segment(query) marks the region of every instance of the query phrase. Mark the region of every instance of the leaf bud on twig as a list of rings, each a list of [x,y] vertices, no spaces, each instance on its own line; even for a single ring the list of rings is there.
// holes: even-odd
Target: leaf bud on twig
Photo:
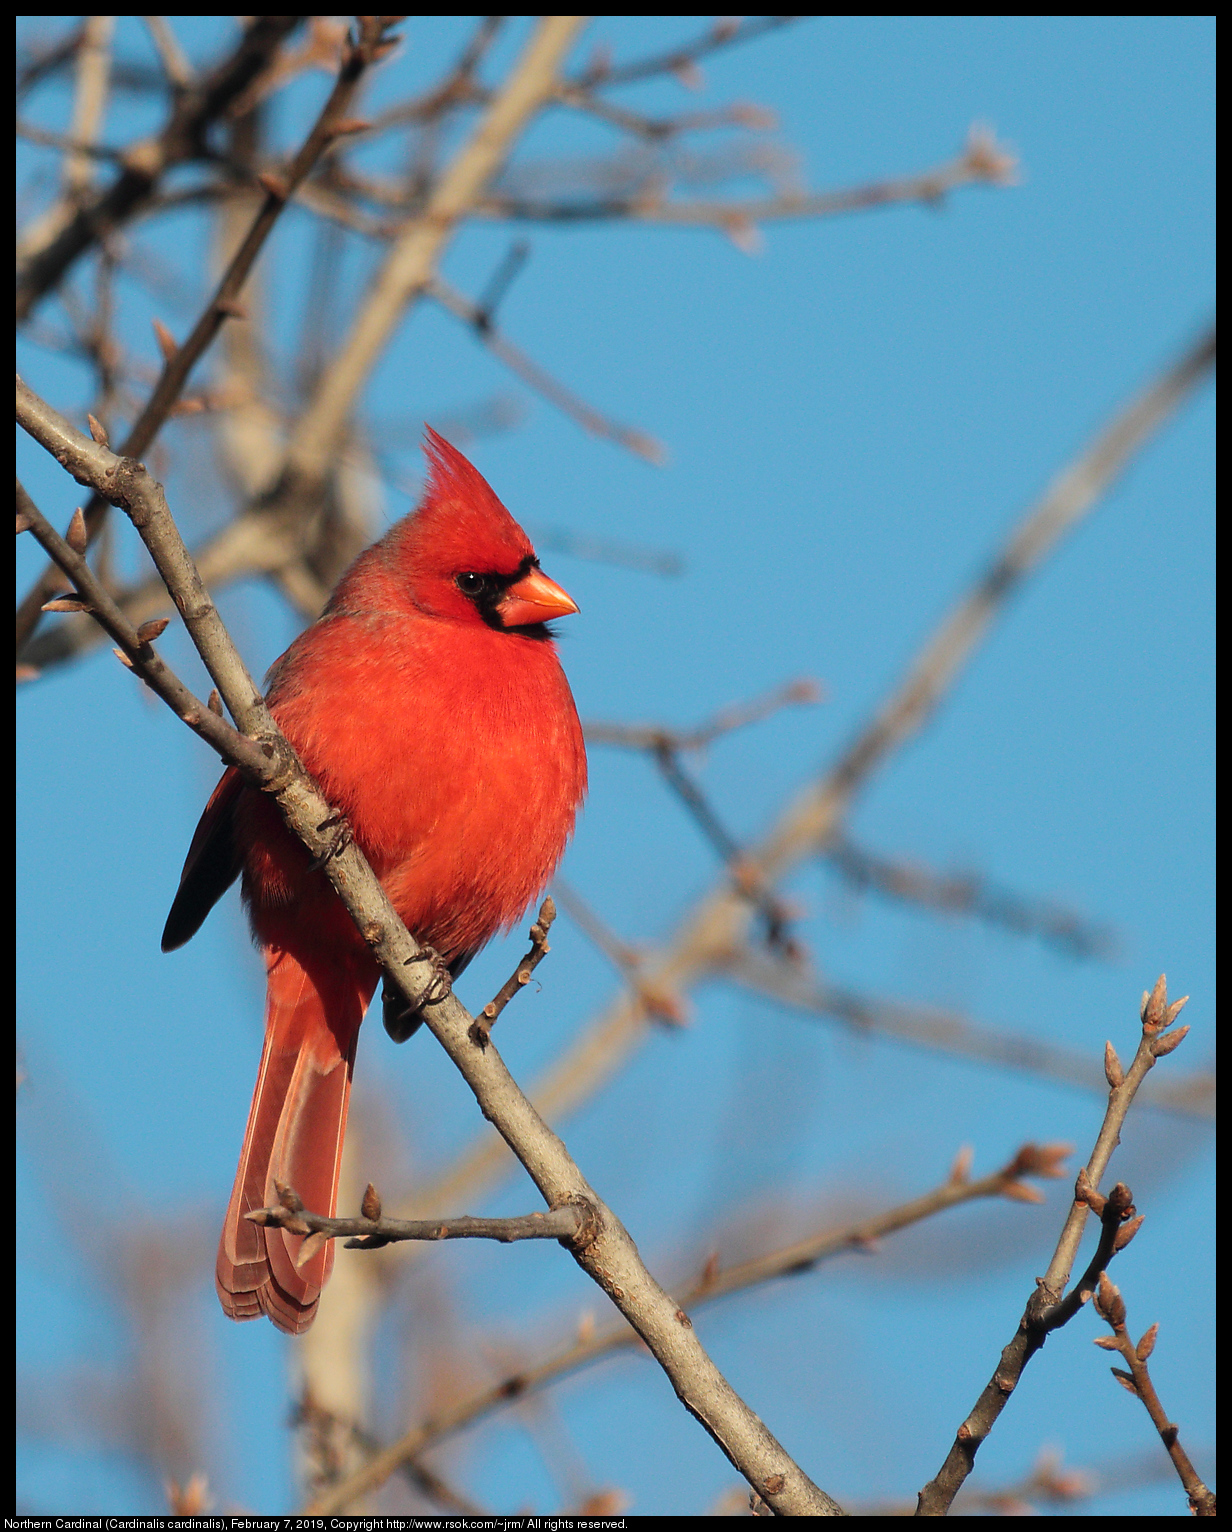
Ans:
[[[175,356],[179,348],[178,344],[170,330],[158,319],[154,317],[152,324],[158,345],[165,362],[170,362]]]
[[[307,1235],[295,1257],[295,1264],[297,1269],[301,1269],[314,1257],[327,1242],[328,1236],[322,1232],[317,1231]]]
[[[1094,1301],[1098,1313],[1114,1328],[1123,1327],[1126,1315],[1126,1307],[1120,1291],[1104,1271],[1100,1273],[1098,1288]]]
[[[1187,1025],[1172,1032],[1157,1036],[1152,1042],[1151,1051],[1155,1058],[1163,1057],[1174,1051],[1184,1039],[1190,1029]]]
[[[170,624],[170,618],[158,618],[149,620],[139,627],[137,633],[138,642],[143,645],[149,644],[163,633]]]
[[[1126,1223],[1118,1230],[1113,1243],[1113,1254],[1119,1253],[1131,1242],[1143,1224],[1145,1215],[1139,1215]]]
[[[88,543],[88,537],[83,510],[78,506],[73,513],[65,539],[72,551],[79,555],[84,554]]]

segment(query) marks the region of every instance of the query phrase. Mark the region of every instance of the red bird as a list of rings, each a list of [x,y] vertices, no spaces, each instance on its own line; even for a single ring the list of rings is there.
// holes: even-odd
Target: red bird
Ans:
[[[570,596],[541,572],[531,542],[476,470],[447,441],[428,429],[429,482],[421,506],[358,558],[343,576],[319,620],[303,632],[270,670],[267,699],[277,723],[354,837],[411,933],[438,952],[455,976],[494,935],[512,925],[543,889],[562,856],[587,784],[582,727],[546,621],[578,611]],[[164,952],[186,943],[237,875],[267,970],[265,1042],[241,1156],[216,1260],[216,1285],[223,1308],[235,1320],[267,1314],[280,1329],[301,1334],[311,1323],[334,1259],[332,1242],[297,1269],[300,1238],[246,1221],[245,1212],[276,1203],[275,1180],[293,1186],[311,1211],[334,1213],[358,1030],[381,973],[323,872],[284,825],[273,802],[230,768],[215,789],[195,832],[161,941]],[[417,1022],[386,994],[386,1027],[397,1037],[407,1036]]]

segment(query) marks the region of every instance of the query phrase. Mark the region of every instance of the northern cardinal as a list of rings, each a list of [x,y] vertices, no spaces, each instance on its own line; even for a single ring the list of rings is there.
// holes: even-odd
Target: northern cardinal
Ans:
[[[438,953],[455,976],[489,939],[515,922],[545,885],[564,851],[587,783],[582,727],[546,621],[578,611],[570,596],[541,572],[531,542],[477,471],[456,449],[429,428],[425,448],[431,469],[423,502],[345,572],[319,620],[303,632],[270,670],[267,696],[273,716],[353,835],[411,933]],[[273,802],[230,768],[218,783],[195,832],[162,938],[164,952],[186,943],[237,875],[267,971],[264,1051],[215,1267],[222,1308],[235,1320],[266,1314],[282,1330],[300,1334],[311,1324],[333,1261],[332,1241],[297,1268],[301,1239],[248,1221],[244,1213],[276,1203],[275,1180],[292,1186],[310,1210],[333,1216],[358,1031],[380,975],[374,959],[324,875],[284,825]],[[386,1024],[395,1036],[413,1030],[415,1020],[386,995]]]

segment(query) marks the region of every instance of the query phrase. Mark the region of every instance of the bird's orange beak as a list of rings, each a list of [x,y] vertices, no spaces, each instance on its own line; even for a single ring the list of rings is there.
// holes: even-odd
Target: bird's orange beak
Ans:
[[[513,627],[536,624],[578,612],[579,608],[563,589],[536,567],[507,589],[497,607],[504,626]]]

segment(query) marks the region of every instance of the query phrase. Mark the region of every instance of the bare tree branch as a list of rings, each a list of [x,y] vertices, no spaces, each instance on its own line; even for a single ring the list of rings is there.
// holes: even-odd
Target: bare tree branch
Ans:
[[[246,759],[251,770],[261,764],[255,746],[195,697],[151,647],[165,623],[151,623],[148,630],[134,628],[100,584],[82,554],[53,530],[18,480],[16,488],[17,514],[55,563],[73,582],[73,593],[68,605],[88,612],[121,647],[115,653],[128,668],[138,670],[143,680],[184,722],[218,751],[227,750]],[[81,513],[77,511],[73,523],[78,524]]]
[[[700,59],[716,51],[745,43],[803,18],[783,16],[748,19],[721,19],[695,40],[672,49],[621,65],[614,65],[603,56],[593,60],[586,70],[569,83],[583,89],[612,87],[641,81],[658,75],[673,74],[692,84]]]
[[[478,341],[530,387],[593,435],[613,441],[659,467],[666,461],[666,452],[662,444],[648,434],[610,420],[554,379],[524,352],[510,342],[495,328],[489,307],[474,303],[438,276],[429,284],[428,293],[444,308],[467,324]]]
[[[167,18],[162,16],[144,16],[143,20],[156,50],[168,81],[174,90],[184,90],[192,85],[196,72],[187,56],[181,47]]]
[[[1129,1071],[1123,1069],[1110,1041],[1107,1046],[1105,1067],[1109,1088],[1108,1104],[1092,1155],[1078,1175],[1074,1201],[1047,1271],[1029,1300],[1013,1340],[1004,1348],[993,1376],[962,1425],[939,1473],[921,1490],[916,1515],[945,1515],[973,1466],[976,1455],[1017,1386],[1026,1367],[1051,1332],[1067,1323],[1094,1294],[1099,1278],[1114,1253],[1124,1247],[1142,1221],[1129,1223],[1134,1211],[1129,1190],[1120,1183],[1106,1199],[1097,1190],[1117,1143],[1127,1114],[1141,1084],[1157,1059],[1173,1051],[1189,1030],[1187,1026],[1168,1032],[1186,1000],[1168,1004],[1165,978],[1161,975],[1153,991],[1142,996],[1142,1036]],[[1094,1210],[1101,1218],[1101,1242],[1081,1281],[1065,1295],[1087,1215]]]
[[[1093,1306],[1113,1331],[1112,1337],[1096,1337],[1095,1344],[1105,1349],[1118,1351],[1127,1363],[1128,1373],[1113,1367],[1112,1373],[1125,1388],[1142,1402],[1158,1432],[1188,1497],[1191,1512],[1199,1517],[1216,1515],[1216,1496],[1201,1479],[1179,1440],[1179,1428],[1168,1417],[1149,1372],[1148,1360],[1154,1350],[1159,1324],[1152,1325],[1136,1344],[1130,1339],[1126,1326],[1127,1309],[1120,1291],[1109,1279],[1106,1271],[1101,1271]]]
[[[483,1008],[475,1024],[483,1036],[490,1035],[491,1029],[509,1001],[529,983],[534,970],[550,950],[546,937],[556,917],[556,906],[550,895],[542,903],[536,920],[530,928],[531,947],[498,992]]]
[[[634,725],[588,721],[583,725],[588,744],[601,744],[645,751],[652,755],[662,749],[678,752],[701,750],[728,733],[761,721],[787,706],[816,703],[824,699],[823,687],[809,677],[802,677],[749,701],[730,705],[696,728],[683,730],[661,725]]]
[[[317,393],[297,427],[288,449],[287,470],[292,477],[314,482],[324,472],[360,390],[393,330],[433,280],[439,260],[461,221],[470,213],[528,122],[552,97],[559,67],[586,20],[581,17],[548,17],[540,21],[527,47],[456,156],[437,181],[421,215],[411,220],[393,245],[343,345],[321,378]]]
[[[495,1239],[503,1244],[512,1244],[519,1239],[560,1239],[570,1245],[586,1230],[591,1217],[589,1209],[574,1202],[542,1213],[528,1213],[520,1218],[398,1218],[382,1218],[379,1199],[375,1200],[375,1211],[358,1218],[330,1218],[306,1209],[293,1187],[284,1185],[279,1193],[281,1200],[278,1207],[260,1207],[244,1216],[252,1223],[286,1230],[294,1235],[314,1235],[317,1241],[300,1246],[300,1265],[314,1257],[326,1239],[337,1239],[349,1234],[348,1250],[374,1250],[409,1239]],[[375,1189],[369,1183],[368,1194],[375,1197]]]
[[[616,219],[673,226],[710,227],[727,234],[742,248],[754,253],[759,247],[758,227],[765,223],[805,218],[818,219],[894,205],[917,203],[935,206],[951,191],[968,184],[1013,185],[1017,162],[982,129],[973,128],[963,151],[952,160],[923,173],[826,193],[786,192],[768,197],[719,202],[671,200],[654,182],[636,195],[553,201],[497,194],[483,198],[475,210],[481,216],[519,221],[552,222],[589,222]]]
[[[301,1265],[310,1260],[327,1240],[349,1235],[348,1248],[377,1249],[394,1242],[482,1238],[507,1243],[530,1239],[556,1239],[570,1245],[586,1233],[593,1214],[585,1204],[569,1204],[528,1215],[502,1218],[479,1218],[467,1215],[437,1220],[401,1220],[382,1217],[380,1198],[370,1183],[365,1194],[363,1216],[351,1218],[324,1216],[306,1209],[293,1187],[279,1186],[280,1205],[257,1209],[244,1215],[248,1220],[265,1227],[276,1226],[296,1235],[313,1237],[312,1244],[306,1240],[296,1261]]]
[[[30,314],[39,300],[60,282],[74,261],[103,235],[132,216],[148,200],[162,175],[173,166],[202,153],[205,130],[269,65],[281,43],[299,23],[299,17],[253,17],[231,55],[195,86],[184,90],[174,99],[168,121],[158,134],[132,145],[126,153],[124,169],[108,189],[83,201],[71,220],[61,229],[25,249],[18,271],[16,316],[19,322]]]

